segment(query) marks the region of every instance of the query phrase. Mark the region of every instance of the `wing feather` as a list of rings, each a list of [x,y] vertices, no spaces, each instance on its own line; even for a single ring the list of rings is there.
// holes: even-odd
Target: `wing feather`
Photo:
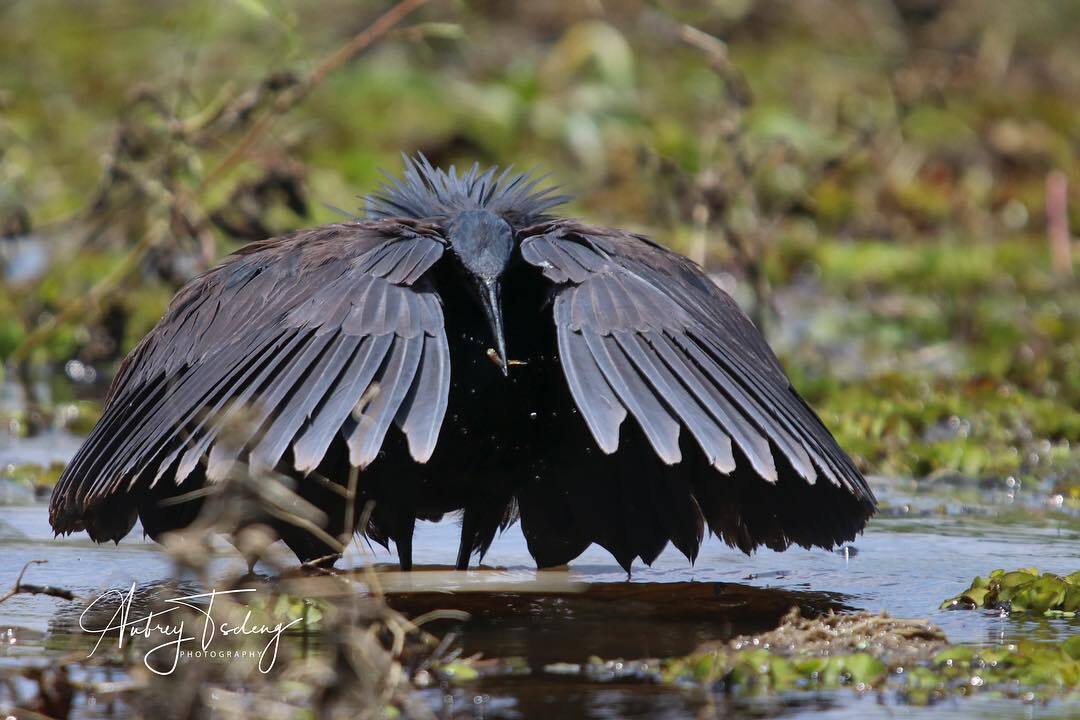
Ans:
[[[680,461],[679,435],[680,425],[670,414],[654,393],[650,391],[640,375],[612,336],[604,336],[588,331],[582,331],[585,342],[594,360],[622,403],[638,421],[655,451],[666,464],[673,464]]]
[[[434,451],[448,402],[450,365],[449,348],[445,332],[437,335],[425,335],[420,365],[415,381],[399,410],[395,421],[406,436],[412,457],[419,462],[426,462]]]
[[[751,394],[747,392],[735,378],[710,355],[703,350],[692,338],[686,335],[680,335],[675,338],[676,342],[741,409],[757,428],[767,433],[772,442],[788,457],[799,472],[811,482],[815,477],[814,470],[804,449],[790,433],[785,425],[775,422],[769,410]]]
[[[711,465],[724,472],[730,472],[736,468],[730,438],[687,391],[683,385],[637,333],[615,332],[613,336],[654,390],[675,412],[697,441]]]
[[[768,482],[776,483],[777,478],[776,468],[767,440],[712,382],[706,378],[699,367],[666,335],[656,331],[645,332],[645,337],[665,362],[689,388],[710,413],[731,436],[757,473]],[[720,471],[729,472],[722,467],[717,466]]]
[[[315,337],[284,367],[278,364],[278,357],[290,357],[274,345],[268,352],[273,356],[253,378],[249,372],[235,379],[229,387],[222,391],[214,402],[203,408],[193,406],[191,412],[198,417],[198,424],[188,433],[189,438],[174,477],[175,484],[182,484],[204,457],[213,443],[213,452],[207,462],[207,477],[213,481],[223,478],[227,460],[231,462],[244,447],[244,440],[252,434],[255,423],[248,417],[241,418],[239,414],[250,412],[255,404],[252,398],[263,377],[272,376],[271,383],[284,388],[282,394],[295,383],[305,370],[312,356],[321,353],[326,346],[328,338]],[[223,444],[215,442],[224,428],[231,430],[229,440]],[[174,423],[173,428],[180,427],[179,423]]]
[[[430,228],[411,221],[381,220],[330,226],[251,244],[182,289],[157,327],[126,358],[108,395],[102,418],[59,480],[50,507],[50,517],[58,533],[87,528],[107,537],[92,511],[124,489],[147,488],[168,477],[180,484],[204,461],[210,480],[222,476],[239,456],[255,464],[271,466],[288,457],[303,473],[317,467],[336,435],[350,429],[358,457],[369,463],[375,458],[390,424],[397,418],[418,461],[431,456],[444,415],[449,387],[449,359],[440,301],[427,279],[427,272],[442,256],[445,242]],[[350,413],[374,384],[383,389],[366,410],[364,427],[356,431]]]
[[[210,385],[215,389],[201,400],[177,403],[171,408],[162,408],[157,424],[144,433],[138,450],[127,453],[130,457],[124,469],[134,479],[139,477],[133,470],[143,462],[144,455],[177,439],[181,441],[185,449],[174,477],[175,484],[182,484],[199,463],[223,424],[222,419],[235,413],[234,409],[245,408],[262,376],[293,377],[302,370],[302,361],[310,347],[316,353],[326,344],[318,339],[304,349],[299,362],[290,353],[302,343],[303,334],[297,333],[277,341],[268,343],[240,373],[226,374],[220,384]],[[222,357],[211,370],[216,373],[220,372],[227,360]],[[193,373],[188,379],[188,384],[198,385],[201,373]]]
[[[298,470],[306,473],[316,468],[338,432],[362,398],[385,359],[394,338],[388,334],[364,338],[362,345],[352,358],[349,365],[310,423],[301,433],[293,446],[294,461]]]
[[[275,348],[274,344],[264,344],[254,341],[231,349],[230,363],[211,366],[188,372],[175,384],[169,384],[163,397],[145,412],[142,417],[132,415],[129,422],[136,426],[134,431],[118,438],[119,444],[110,448],[104,464],[90,470],[95,481],[83,485],[85,490],[84,497],[88,500],[109,495],[129,481],[131,468],[142,461],[148,451],[159,444],[163,437],[167,441],[185,429],[193,418],[204,413],[211,404],[220,400],[229,385],[256,372],[261,362],[265,361]]]
[[[619,445],[619,429],[626,416],[626,409],[615,395],[609,383],[605,379],[580,332],[572,331],[566,319],[565,303],[556,305],[557,333],[561,365],[576,403],[597,443],[603,452],[610,454],[615,452]]]
[[[772,485],[779,480],[777,454],[805,482],[811,485],[820,477],[870,503],[874,497],[861,474],[814,413],[793,390],[774,355],[742,311],[693,264],[642,237],[615,230],[588,227],[572,221],[557,221],[529,229],[521,245],[521,257],[535,266],[554,284],[554,315],[561,362],[570,390],[591,433],[605,453],[615,452],[619,445],[619,425],[629,410],[659,457],[668,464],[680,461],[678,431],[685,426],[713,466],[725,473],[735,472],[738,461],[733,451],[736,445],[754,473]]]
[[[274,380],[263,398],[256,400],[256,420],[250,423],[251,428],[258,427],[272,412],[273,418],[259,441],[250,452],[249,463],[255,471],[273,469],[291,444],[296,434],[312,414],[318,403],[339,376],[358,344],[358,338],[343,334],[315,336],[295,364],[294,370],[279,380]],[[208,475],[213,480],[213,476],[209,468]]]
[[[384,367],[376,381],[378,390],[369,404],[356,414],[356,427],[348,438],[351,465],[363,468],[374,461],[387,431],[412,384],[419,363],[423,340],[423,336],[408,338],[396,338]]]

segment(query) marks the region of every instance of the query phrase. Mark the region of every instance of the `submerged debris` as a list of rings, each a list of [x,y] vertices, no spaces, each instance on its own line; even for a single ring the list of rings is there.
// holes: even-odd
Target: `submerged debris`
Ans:
[[[813,619],[805,618],[794,608],[774,631],[744,636],[722,643],[708,643],[687,656],[656,660],[605,660],[594,657],[583,663],[555,663],[544,666],[543,674],[578,677],[589,682],[646,682],[729,695],[755,695],[850,688],[858,692],[875,692],[909,704],[927,704],[948,697],[984,692],[1030,701],[1058,698],[1071,703],[1080,699],[1080,636],[1058,643],[1027,642],[987,648],[950,645],[941,629],[924,620],[895,619],[884,613],[827,614]]]
[[[1058,643],[1024,643],[985,648],[949,645],[941,629],[925,621],[894,619],[883,613],[830,614],[809,621],[793,610],[776,630],[758,635],[740,637],[724,644],[705,646],[688,656],[665,661],[661,682],[734,693],[851,688],[860,691],[892,692],[899,701],[922,705],[952,695],[968,695],[981,690],[1030,701],[1052,697],[1080,699],[1080,636]]]
[[[844,614],[830,613],[813,619],[803,617],[797,608],[793,608],[784,618],[779,627],[773,631],[753,636],[741,636],[730,641],[727,646],[737,651],[752,648],[762,648],[783,656],[828,656],[859,652],[868,652],[888,662],[904,664],[925,659],[947,646],[947,640],[942,630],[927,621],[892,618],[884,612],[878,614],[864,613]]]
[[[727,691],[784,690],[813,687],[828,689],[850,684],[862,690],[877,686],[891,671],[916,662],[926,662],[948,645],[943,631],[926,621],[895,619],[884,613],[827,614],[813,619],[804,618],[794,607],[775,630],[752,636],[740,636],[726,643],[705,645],[687,657],[666,661],[661,677],[664,682],[712,685],[719,683]]]

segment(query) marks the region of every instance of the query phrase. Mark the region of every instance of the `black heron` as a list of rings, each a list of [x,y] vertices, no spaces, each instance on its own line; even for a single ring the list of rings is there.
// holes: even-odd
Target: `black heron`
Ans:
[[[693,562],[706,529],[747,553],[762,545],[779,551],[793,544],[830,548],[855,537],[875,510],[875,499],[863,476],[791,385],[764,339],[737,305],[692,262],[640,235],[553,216],[549,211],[567,200],[526,174],[442,171],[420,156],[406,160],[405,174],[366,198],[366,217],[249,244],[182,288],[159,323],[124,360],[109,391],[102,417],[65,471],[53,492],[49,518],[57,534],[85,530],[94,541],[120,540],[139,518],[151,538],[193,523],[202,501],[174,501],[221,478],[235,462],[291,476],[298,494],[326,514],[326,533],[343,538],[358,530],[383,545],[394,542],[402,569],[409,569],[415,520],[463,513],[457,568],[486,552],[497,532],[517,520],[539,568],[565,564],[597,542],[628,570],[636,557],[650,564],[670,541]],[[340,549],[292,523],[271,520],[270,525],[302,561],[330,558]],[[248,413],[242,436],[222,440],[224,421],[241,407]],[[340,493],[351,473],[358,487],[352,509]],[[364,507],[367,526],[355,527]]]

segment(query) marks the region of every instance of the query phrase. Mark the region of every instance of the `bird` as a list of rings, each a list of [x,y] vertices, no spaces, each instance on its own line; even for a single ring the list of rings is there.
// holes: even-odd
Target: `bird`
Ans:
[[[85,530],[95,542],[120,541],[138,521],[154,541],[192,524],[212,495],[199,495],[240,466],[253,477],[285,476],[298,496],[322,512],[322,532],[272,515],[265,522],[302,562],[333,566],[341,551],[329,539],[359,534],[397,552],[400,569],[411,569],[415,522],[460,515],[461,535],[454,567],[467,570],[474,557],[482,560],[497,535],[517,521],[537,568],[563,566],[597,543],[628,573],[635,561],[651,564],[670,543],[693,564],[707,532],[749,555],[758,548],[836,547],[857,537],[875,511],[876,499],[864,476],[790,382],[773,351],[742,309],[698,265],[644,235],[552,214],[571,199],[532,173],[497,168],[440,169],[420,154],[403,156],[404,170],[363,198],[363,215],[245,245],[179,290],[159,322],[119,365],[98,421],[55,485],[48,512],[56,535]]]

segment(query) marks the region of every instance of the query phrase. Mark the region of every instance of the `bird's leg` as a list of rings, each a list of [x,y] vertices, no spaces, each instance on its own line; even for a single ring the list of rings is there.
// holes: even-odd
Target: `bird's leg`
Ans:
[[[476,514],[471,507],[467,507],[463,514],[461,536],[456,564],[456,570],[468,570],[473,543],[475,536]]]
[[[412,568],[412,539],[415,523],[415,517],[410,516],[404,524],[403,529],[395,539],[395,543],[399,558],[399,569],[402,571],[410,571]]]

